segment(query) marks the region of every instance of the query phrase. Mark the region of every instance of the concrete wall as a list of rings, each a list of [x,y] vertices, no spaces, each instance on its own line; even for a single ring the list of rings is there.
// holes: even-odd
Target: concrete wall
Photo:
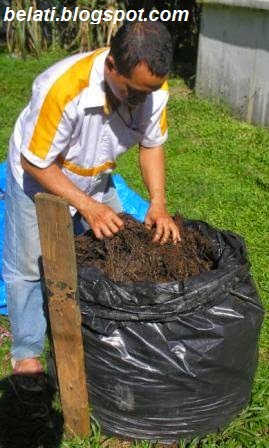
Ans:
[[[196,84],[196,92],[198,96],[215,99],[228,103],[241,118],[254,123],[269,126],[269,0],[204,0],[200,32]]]

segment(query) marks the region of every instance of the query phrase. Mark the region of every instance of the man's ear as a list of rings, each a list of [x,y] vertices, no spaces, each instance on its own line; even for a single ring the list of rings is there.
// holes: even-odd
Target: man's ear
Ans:
[[[111,72],[112,70],[116,70],[116,68],[113,56],[112,55],[108,55],[106,59],[106,65],[107,69]]]

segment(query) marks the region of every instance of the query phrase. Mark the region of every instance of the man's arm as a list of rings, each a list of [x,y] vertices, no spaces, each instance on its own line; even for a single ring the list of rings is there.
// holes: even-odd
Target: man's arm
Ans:
[[[39,183],[43,187],[49,192],[65,198],[69,203],[77,209],[89,224],[94,232],[97,238],[101,239],[105,236],[110,237],[119,231],[123,226],[123,222],[109,206],[102,204],[89,197],[67,178],[56,163],[51,164],[48,168],[41,169],[32,164],[21,154],[21,162],[23,169]]]
[[[171,234],[174,243],[180,241],[179,231],[177,227],[166,209],[165,186],[165,164],[163,147],[161,146],[153,148],[147,148],[141,145],[140,146],[140,164],[142,175],[150,196],[150,207],[145,220],[145,224],[150,227],[155,224],[156,226],[156,231],[153,242],[161,241],[161,243],[165,243],[169,238]]]

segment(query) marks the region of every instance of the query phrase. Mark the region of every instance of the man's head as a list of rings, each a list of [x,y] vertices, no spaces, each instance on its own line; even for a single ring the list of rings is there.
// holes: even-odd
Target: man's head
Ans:
[[[114,95],[119,101],[123,101],[132,106],[144,101],[147,94],[159,89],[167,77],[172,61],[172,43],[171,38],[164,25],[159,22],[127,22],[119,29],[112,41],[110,52],[106,60],[105,71],[106,81]]]

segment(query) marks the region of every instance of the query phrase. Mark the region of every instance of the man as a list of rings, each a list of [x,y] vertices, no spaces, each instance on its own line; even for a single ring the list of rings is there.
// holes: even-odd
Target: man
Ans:
[[[9,314],[13,336],[12,357],[14,374],[34,374],[43,371],[39,358],[43,349],[46,326],[38,265],[40,246],[34,200],[35,193],[44,190],[66,198],[69,202],[76,234],[88,224],[98,238],[111,237],[124,227],[119,214],[121,207],[110,173],[114,169],[117,156],[135,144],[139,143],[141,171],[150,196],[150,207],[145,220],[147,226],[156,226],[154,241],[164,243],[170,236],[175,244],[179,239],[178,230],[166,209],[165,201],[164,158],[162,145],[167,137],[165,108],[168,97],[166,81],[172,58],[172,48],[170,36],[162,24],[154,22],[138,22],[124,25],[115,36],[110,49],[102,49],[89,53],[72,56],[54,65],[38,77],[34,83],[31,101],[21,114],[16,124],[10,143],[6,198],[6,227],[3,273],[6,284]]]

